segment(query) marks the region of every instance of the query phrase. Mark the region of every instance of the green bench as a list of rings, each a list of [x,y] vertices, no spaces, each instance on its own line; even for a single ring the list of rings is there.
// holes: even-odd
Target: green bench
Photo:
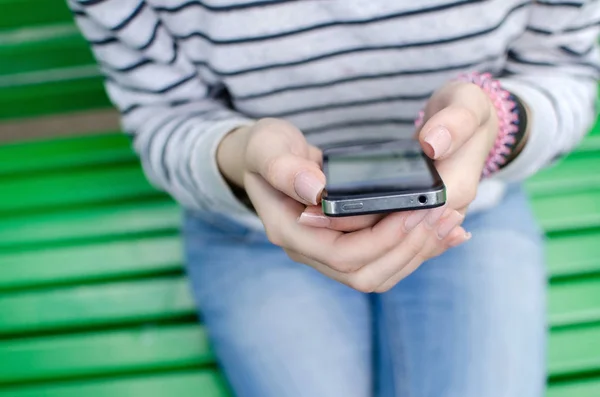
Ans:
[[[217,368],[203,327],[196,322],[195,309],[182,268],[179,208],[167,197],[153,189],[145,179],[126,137],[116,133],[0,146],[0,397],[141,396],[218,397],[231,395]],[[600,395],[600,173],[600,123],[578,150],[558,166],[542,173],[527,183],[536,214],[548,236],[550,343],[548,361],[550,379],[548,397],[593,397]],[[73,26],[68,11],[59,0],[0,0],[0,114],[0,120],[107,107],[108,103],[87,46]]]

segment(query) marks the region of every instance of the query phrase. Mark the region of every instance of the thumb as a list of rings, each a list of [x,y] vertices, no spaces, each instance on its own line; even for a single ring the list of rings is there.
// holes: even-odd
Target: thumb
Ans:
[[[432,107],[438,109],[425,123],[419,131],[419,140],[426,154],[433,159],[440,160],[448,157],[457,151],[490,120],[491,108],[491,103],[488,97],[479,87],[472,84],[460,83],[455,83],[444,89],[437,95],[433,96],[431,101],[428,105],[428,114]]]
[[[271,186],[301,203],[317,205],[325,185],[325,177],[318,162],[317,149],[309,145],[301,132],[291,124],[282,120],[272,119],[265,119],[256,123],[250,136],[246,151],[246,170],[261,175]]]

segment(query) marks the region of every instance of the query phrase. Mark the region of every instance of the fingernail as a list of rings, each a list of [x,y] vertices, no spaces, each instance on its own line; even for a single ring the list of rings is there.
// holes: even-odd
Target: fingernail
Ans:
[[[464,218],[460,213],[456,211],[452,211],[448,216],[441,221],[437,229],[437,235],[439,239],[443,239],[447,237],[453,229],[461,223]]]
[[[324,188],[323,182],[319,180],[316,176],[309,172],[302,172],[296,176],[294,183],[294,188],[296,192],[302,199],[311,204],[316,205],[319,196]]]
[[[446,210],[446,206],[443,206],[430,210],[425,220],[426,221],[426,225],[429,229],[433,228],[433,227],[441,217],[445,211]]]
[[[329,227],[330,223],[330,219],[324,215],[308,211],[304,211],[298,219],[298,223],[307,226],[323,228]]]
[[[451,241],[449,245],[453,247],[456,247],[470,240],[472,236],[473,235],[469,232],[465,232],[463,236],[460,238],[453,239],[453,241]]]
[[[404,229],[406,233],[410,232],[412,230],[423,221],[423,219],[427,216],[428,212],[429,211],[423,210],[414,210],[405,220],[404,225]]]
[[[451,143],[451,137],[450,133],[448,129],[442,126],[437,126],[428,131],[424,136],[423,141],[428,144],[431,148],[433,153],[433,158],[438,158],[442,156],[449,150]]]

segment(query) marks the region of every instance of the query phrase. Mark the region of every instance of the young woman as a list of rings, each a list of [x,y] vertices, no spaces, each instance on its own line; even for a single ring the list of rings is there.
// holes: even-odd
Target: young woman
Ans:
[[[236,394],[241,397],[486,396],[542,396],[545,382],[545,278],[541,237],[519,183],[574,148],[593,121],[599,64],[597,42],[600,7],[599,1],[452,0],[69,0],[78,24],[90,43],[106,78],[106,90],[123,115],[123,128],[131,135],[149,179],[187,207],[184,231],[188,269],[196,299],[221,364]],[[409,137],[416,133],[426,153],[434,159],[448,190],[448,205],[438,210],[330,220],[317,209],[324,182],[318,147],[335,142],[374,137]]]

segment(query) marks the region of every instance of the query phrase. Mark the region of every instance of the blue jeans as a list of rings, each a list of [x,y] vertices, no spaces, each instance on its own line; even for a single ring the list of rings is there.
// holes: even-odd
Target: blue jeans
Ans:
[[[262,232],[251,231],[211,214],[187,214],[184,228],[188,269],[195,296],[221,366],[238,397],[425,397],[542,397],[545,385],[545,296],[546,282],[541,234],[533,218],[525,195],[520,187],[511,187],[501,204],[494,209],[468,216],[464,227],[473,233],[472,241],[422,265],[417,271],[388,292],[381,294],[360,293],[323,276],[309,267],[292,262],[281,249],[270,244]]]

